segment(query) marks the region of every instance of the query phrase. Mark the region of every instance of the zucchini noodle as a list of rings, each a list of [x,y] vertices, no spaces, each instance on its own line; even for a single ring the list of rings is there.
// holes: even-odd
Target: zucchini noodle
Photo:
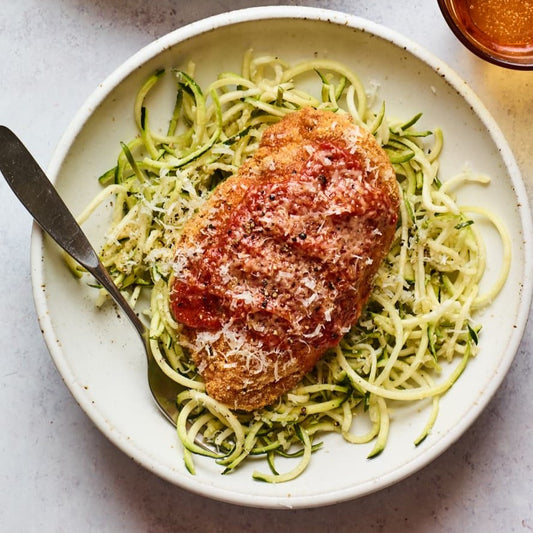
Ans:
[[[386,116],[385,104],[368,95],[357,75],[341,63],[319,58],[291,66],[275,56],[255,57],[251,50],[244,55],[240,73],[223,72],[203,90],[195,80],[195,66],[191,62],[185,70],[157,71],[140,88],[133,108],[139,136],[123,144],[115,166],[98,179],[105,188],[79,217],[84,222],[98,206],[113,197],[111,223],[100,255],[118,287],[135,303],[142,293],[148,294],[151,344],[154,357],[165,373],[187,388],[176,399],[180,412],[177,429],[188,471],[195,473],[193,455],[207,455],[221,465],[223,474],[233,471],[248,458],[264,456],[270,472],[254,471],[253,479],[275,483],[292,480],[303,472],[322,443],[316,439],[327,433],[336,433],[352,444],[374,444],[367,457],[376,457],[386,446],[394,406],[427,399],[430,405],[427,422],[413,443],[418,446],[430,433],[439,411],[439,399],[458,379],[471,358],[477,354],[480,325],[473,320],[473,311],[490,303],[504,285],[511,259],[509,234],[496,215],[479,207],[457,205],[453,192],[467,182],[487,183],[487,178],[464,172],[441,183],[439,176],[439,157],[444,143],[442,130],[426,131],[415,128],[421,113],[403,122]],[[401,194],[400,214],[393,245],[376,275],[374,290],[360,318],[335,349],[329,350],[300,384],[267,407],[249,414],[233,411],[209,397],[186,347],[180,341],[181,326],[173,318],[169,308],[169,280],[176,262],[174,246],[187,220],[197,211],[218,184],[237,171],[243,161],[255,152],[266,127],[305,105],[351,115],[354,121],[372,132],[388,154],[396,172]],[[482,295],[478,294],[486,263],[484,244],[471,213],[494,225],[503,243],[502,268],[497,280]],[[174,76],[176,87],[175,106],[164,133],[151,127],[148,106],[153,89],[164,76]],[[279,473],[274,460],[279,457],[294,458],[292,469]],[[367,419],[369,429],[357,435],[354,428],[356,419]],[[214,451],[207,451],[195,441],[200,438]],[[70,265],[80,275],[81,268]]]

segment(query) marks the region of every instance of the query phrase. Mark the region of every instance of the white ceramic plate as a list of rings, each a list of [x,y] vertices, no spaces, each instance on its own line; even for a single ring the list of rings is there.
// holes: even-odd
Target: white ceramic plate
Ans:
[[[308,507],[329,504],[361,496],[403,479],[436,458],[466,430],[491,398],[509,368],[523,332],[531,297],[531,224],[525,190],[509,148],[492,118],[464,83],[442,63],[415,44],[385,28],[353,16],[316,9],[279,7],[250,9],[217,16],[183,27],[142,49],[100,85],[78,113],[62,139],[48,172],[75,214],[99,191],[96,177],[113,165],[120,143],[135,136],[131,104],[142,81],[157,68],[184,65],[190,58],[196,62],[199,82],[205,83],[220,71],[239,69],[242,53],[250,46],[258,53],[276,54],[290,62],[317,56],[343,61],[357,72],[365,84],[379,84],[379,93],[387,102],[388,113],[406,118],[423,110],[422,128],[442,127],[446,141],[441,176],[453,175],[466,165],[495,178],[489,187],[471,186],[461,192],[462,202],[480,204],[498,213],[513,234],[512,266],[507,285],[494,303],[479,317],[484,325],[479,355],[444,399],[433,433],[417,448],[413,444],[428,415],[417,406],[393,412],[389,442],[383,454],[372,460],[365,459],[372,446],[349,445],[336,435],[326,437],[323,449],[315,454],[308,470],[299,478],[287,484],[273,485],[252,481],[251,472],[258,464],[247,465],[227,477],[213,461],[198,459],[196,477],[185,470],[176,433],[157,411],[148,390],[142,348],[132,327],[109,306],[103,311],[95,310],[92,290],[73,279],[62,263],[53,244],[35,230],[32,245],[32,269],[36,304],[44,335],[53,358],[65,382],[84,411],[117,446],[148,469],[182,487],[213,498],[244,505],[267,507]],[[500,264],[501,246],[498,238],[487,226],[485,233],[489,258],[487,280],[494,279]],[[151,118],[171,111],[170,86],[162,89]],[[86,229],[97,246],[107,226],[103,215],[93,219]]]

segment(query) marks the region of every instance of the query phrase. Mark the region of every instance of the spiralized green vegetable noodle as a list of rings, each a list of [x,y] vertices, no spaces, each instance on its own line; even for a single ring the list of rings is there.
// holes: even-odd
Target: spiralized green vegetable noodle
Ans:
[[[392,409],[407,402],[430,401],[427,423],[413,439],[416,446],[428,436],[437,417],[440,397],[454,384],[477,349],[480,326],[472,318],[476,310],[490,303],[505,283],[510,263],[510,240],[505,228],[494,214],[477,206],[458,206],[453,193],[467,181],[487,184],[488,178],[464,172],[441,183],[438,176],[443,134],[439,129],[428,131],[416,129],[421,113],[406,121],[389,118],[376,90],[368,94],[355,73],[336,61],[314,59],[292,66],[278,58],[245,52],[240,73],[223,72],[204,89],[195,82],[195,66],[191,62],[185,70],[156,71],[139,90],[133,111],[139,135],[122,146],[116,166],[99,178],[104,188],[79,217],[81,223],[101,204],[112,198],[112,219],[101,253],[102,262],[134,306],[142,293],[149,296],[151,348],[165,373],[186,387],[176,400],[181,409],[177,427],[187,468],[194,474],[193,454],[211,455],[226,474],[234,470],[250,456],[265,456],[264,468],[252,476],[258,480],[282,483],[303,473],[324,434],[336,432],[349,443],[374,443],[368,457],[377,456],[386,446]],[[355,123],[370,130],[388,154],[396,172],[402,199],[394,242],[375,279],[375,287],[361,317],[336,348],[328,351],[301,383],[270,406],[249,414],[233,411],[210,398],[186,348],[180,342],[180,327],[169,311],[169,280],[173,267],[175,243],[184,226],[220,182],[236,172],[244,160],[255,152],[265,129],[285,115],[306,106],[351,114]],[[482,295],[478,292],[486,261],[484,245],[473,217],[488,219],[497,229],[503,241],[503,261],[498,278]],[[151,128],[147,96],[164,75],[175,78],[176,98],[174,111],[164,131]],[[291,470],[278,473],[275,462],[276,457],[294,457]],[[369,420],[367,433],[355,434],[353,421],[362,418]],[[442,363],[452,363],[452,372],[441,372]],[[196,443],[199,435],[212,451]]]

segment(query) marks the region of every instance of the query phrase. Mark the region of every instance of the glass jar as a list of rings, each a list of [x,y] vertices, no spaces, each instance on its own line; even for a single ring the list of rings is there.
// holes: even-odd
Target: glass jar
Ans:
[[[533,0],[438,0],[439,6],[447,23],[458,38],[468,49],[483,59],[495,64],[505,67],[524,70],[533,69]]]

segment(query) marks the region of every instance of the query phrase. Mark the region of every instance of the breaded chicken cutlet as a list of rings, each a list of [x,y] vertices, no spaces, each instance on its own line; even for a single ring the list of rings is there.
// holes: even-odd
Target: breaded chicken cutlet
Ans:
[[[266,130],[256,154],[244,162],[238,173],[218,186],[197,214],[188,222],[176,247],[174,275],[171,281],[171,309],[175,319],[183,325],[182,335],[206,384],[208,394],[231,408],[249,411],[268,405],[299,382],[329,348],[334,347],[357,320],[370,294],[373,277],[391,245],[398,217],[399,195],[394,171],[386,155],[370,133],[353,123],[349,116],[307,108],[290,114]]]

